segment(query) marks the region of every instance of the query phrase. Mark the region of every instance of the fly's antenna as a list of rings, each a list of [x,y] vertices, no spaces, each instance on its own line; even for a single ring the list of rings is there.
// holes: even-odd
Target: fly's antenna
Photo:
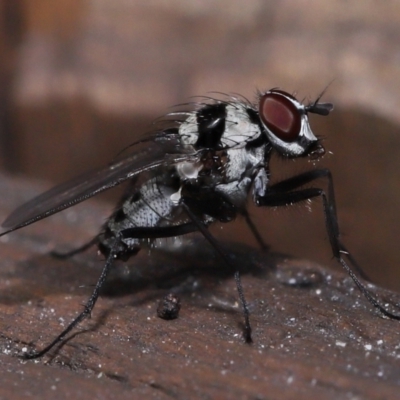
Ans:
[[[332,111],[334,107],[332,103],[319,103],[319,102],[322,97],[326,92],[334,80],[332,80],[323,90],[320,94],[316,99],[315,101],[306,106],[305,107],[306,112],[310,112],[316,114],[324,116],[327,116]]]

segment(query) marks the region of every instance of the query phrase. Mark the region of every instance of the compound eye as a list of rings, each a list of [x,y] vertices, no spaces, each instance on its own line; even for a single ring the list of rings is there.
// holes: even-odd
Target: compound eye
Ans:
[[[301,114],[288,93],[289,98],[285,96],[285,93],[280,91],[270,91],[260,97],[259,110],[259,115],[264,125],[276,136],[280,139],[286,142],[292,142],[296,140],[300,132],[301,124]]]

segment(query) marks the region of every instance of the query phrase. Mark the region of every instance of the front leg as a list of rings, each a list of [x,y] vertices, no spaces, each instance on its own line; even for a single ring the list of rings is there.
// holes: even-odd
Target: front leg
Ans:
[[[326,226],[330,242],[334,257],[340,262],[341,252],[348,253],[339,239],[339,231],[332,176],[328,168],[308,171],[277,183],[269,187],[267,191],[263,190],[257,191],[257,186],[254,187],[253,196],[255,202],[257,206],[265,206],[272,207],[287,206],[317,197],[322,197]],[[322,188],[309,188],[297,189],[320,178],[324,178],[328,180],[328,187],[327,194]],[[367,279],[364,273],[358,265],[354,263],[357,270],[363,278]]]
[[[333,254],[336,259],[344,268],[353,280],[356,285],[364,295],[371,303],[375,307],[386,316],[395,319],[400,320],[400,316],[389,311],[377,300],[360,280],[353,271],[350,265],[365,279],[365,275],[345,246],[340,240],[340,236],[337,217],[332,176],[328,169],[319,169],[306,172],[272,185],[264,195],[254,192],[253,196],[257,205],[271,207],[286,206],[321,196],[323,203],[323,208],[325,219],[326,228]],[[328,188],[327,192],[320,188],[300,188],[303,186],[320,178],[324,178],[328,180]],[[345,256],[349,262],[349,265],[344,258]]]

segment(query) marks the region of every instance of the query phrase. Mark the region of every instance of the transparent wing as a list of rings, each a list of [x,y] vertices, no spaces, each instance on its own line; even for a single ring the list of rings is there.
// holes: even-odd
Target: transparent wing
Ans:
[[[0,236],[33,223],[72,206],[113,187],[144,172],[155,170],[161,167],[170,166],[183,161],[195,161],[199,160],[199,154],[182,147],[177,139],[176,135],[156,135],[136,143],[129,147],[129,154],[124,154],[107,166],[99,169],[88,172],[55,187],[36,197],[14,210],[5,220],[1,226],[7,229]]]

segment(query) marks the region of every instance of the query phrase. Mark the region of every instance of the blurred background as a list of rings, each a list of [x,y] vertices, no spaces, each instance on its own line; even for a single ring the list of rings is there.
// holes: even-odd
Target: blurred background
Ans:
[[[278,86],[306,101],[313,100],[330,84],[323,100],[335,103],[335,111],[328,117],[312,118],[313,131],[325,138],[325,147],[331,152],[316,167],[331,167],[335,181],[340,223],[344,242],[375,282],[400,291],[400,253],[397,242],[400,237],[400,182],[398,178],[400,165],[400,2],[357,1],[259,0],[189,0],[92,0],[0,0],[0,166],[5,173],[56,183],[111,160],[118,151],[151,129],[152,120],[168,111],[168,107],[188,101],[190,96],[206,94],[212,91],[236,92],[253,99],[256,91]],[[253,206],[250,211],[272,249],[338,267],[331,259],[320,201],[314,201],[311,214],[303,205],[279,210],[256,210]],[[273,179],[285,178],[314,166],[305,162],[274,160]],[[255,243],[240,222],[213,229],[218,237]]]

